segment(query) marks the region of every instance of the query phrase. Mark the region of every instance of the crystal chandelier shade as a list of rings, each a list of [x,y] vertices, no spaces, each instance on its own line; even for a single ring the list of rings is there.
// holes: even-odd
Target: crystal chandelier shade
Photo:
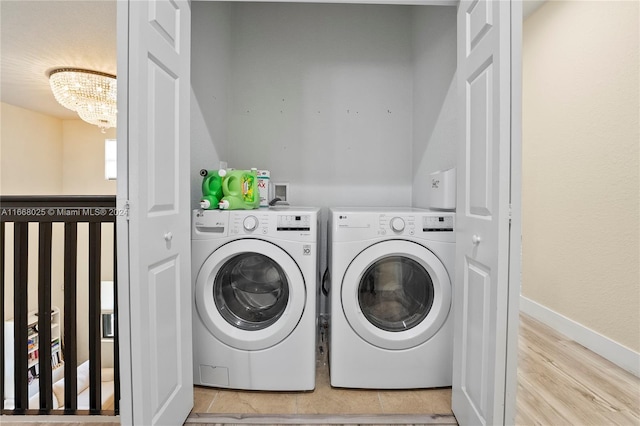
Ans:
[[[109,74],[88,70],[69,68],[51,70],[49,77],[50,85],[55,98],[62,106],[77,112],[81,119],[100,128],[104,134],[107,128],[116,127],[117,103],[117,84],[116,77]]]

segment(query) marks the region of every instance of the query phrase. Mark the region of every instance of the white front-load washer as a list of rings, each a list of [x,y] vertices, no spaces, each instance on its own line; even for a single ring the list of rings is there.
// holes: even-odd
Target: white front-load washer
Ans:
[[[250,390],[312,390],[315,386],[316,294],[318,263],[317,237],[318,233],[318,208],[289,208],[288,209],[226,210],[194,210],[192,215],[193,315],[194,384],[206,386]]]
[[[329,218],[329,269],[331,281],[330,296],[330,378],[332,387],[395,389],[426,388],[451,386],[453,349],[452,288],[455,253],[454,213],[436,212],[410,208],[331,208]]]

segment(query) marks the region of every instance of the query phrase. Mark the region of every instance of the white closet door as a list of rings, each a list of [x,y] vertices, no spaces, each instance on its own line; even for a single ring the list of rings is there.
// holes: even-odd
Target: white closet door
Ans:
[[[494,425],[514,422],[510,418],[515,400],[508,391],[516,379],[517,346],[512,343],[513,329],[517,327],[517,303],[509,305],[510,297],[519,291],[519,278],[510,280],[510,263],[519,261],[510,257],[514,252],[519,258],[519,249],[511,248],[510,209],[512,137],[512,85],[520,80],[512,78],[512,47],[520,50],[520,45],[512,44],[512,4],[507,1],[461,1],[458,10],[458,65],[460,120],[462,131],[458,146],[458,180],[456,278],[454,298],[455,329],[452,409],[461,425]],[[519,138],[514,138],[513,143],[519,144]]]
[[[127,172],[118,174],[127,181],[119,183],[119,200],[126,198],[129,202],[129,220],[121,219],[118,224],[119,247],[128,254],[129,265],[119,263],[119,304],[121,315],[122,423],[138,425],[182,425],[193,405],[190,251],[189,151],[190,147],[189,109],[190,95],[190,4],[187,0],[118,1],[118,70],[119,108],[118,141],[126,156],[119,158]],[[126,259],[121,251],[118,259]]]

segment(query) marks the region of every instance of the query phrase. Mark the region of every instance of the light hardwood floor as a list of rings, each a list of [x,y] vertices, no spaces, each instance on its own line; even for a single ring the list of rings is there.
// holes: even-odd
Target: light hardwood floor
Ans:
[[[640,379],[621,369],[608,361],[525,315],[521,315],[520,322],[517,409],[516,424],[521,425],[595,425],[600,426],[621,425],[640,426]],[[315,392],[279,394],[280,402],[270,401],[270,393],[240,392],[197,387],[194,393],[195,407],[186,423],[203,425],[252,423],[273,424],[398,424],[456,424],[450,410],[450,390],[380,392],[336,390],[329,387],[324,360],[319,358],[318,388]],[[21,425],[37,423],[43,425],[84,424],[68,415],[58,419],[37,417],[3,416],[0,421],[3,426],[14,424]],[[115,425],[103,418],[93,418],[94,424]]]
[[[517,412],[516,423],[522,425],[640,425],[640,379],[539,322],[525,315],[521,315],[519,345]]]

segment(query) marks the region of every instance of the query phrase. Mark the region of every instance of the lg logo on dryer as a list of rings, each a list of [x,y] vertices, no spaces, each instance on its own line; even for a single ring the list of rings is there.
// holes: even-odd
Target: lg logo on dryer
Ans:
[[[312,252],[311,245],[304,245],[303,248],[303,255],[307,256],[311,255],[311,250]]]

